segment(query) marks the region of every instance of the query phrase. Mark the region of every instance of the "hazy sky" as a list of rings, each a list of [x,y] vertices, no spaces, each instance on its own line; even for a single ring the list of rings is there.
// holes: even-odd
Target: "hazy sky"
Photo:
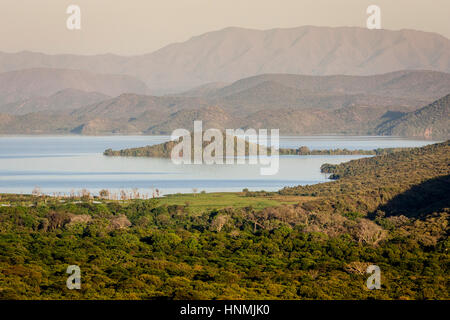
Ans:
[[[293,27],[305,25],[328,26],[366,26],[366,10],[369,5],[376,4],[381,7],[383,29],[413,29],[436,32],[450,38],[450,0],[210,0],[0,0],[0,51],[12,52],[27,50],[49,53],[95,54],[108,53],[131,55],[151,52],[173,42],[181,42],[201,33],[233,26],[262,29]],[[69,31],[66,27],[67,14],[66,9],[71,4],[79,5],[81,9],[81,31]]]

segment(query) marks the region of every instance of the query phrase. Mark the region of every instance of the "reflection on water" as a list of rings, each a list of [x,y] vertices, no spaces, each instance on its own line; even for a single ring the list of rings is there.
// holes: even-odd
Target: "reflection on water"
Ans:
[[[361,157],[359,156],[281,156],[280,161],[280,170],[276,176],[260,176],[260,165],[174,165],[169,159],[112,157],[103,157],[102,152],[108,148],[119,149],[157,144],[169,140],[168,136],[113,136],[103,137],[63,136],[37,137],[19,136],[17,137],[0,137],[0,192],[17,193],[30,193],[35,186],[39,186],[45,193],[64,192],[85,188],[93,192],[97,192],[102,189],[117,190],[138,188],[143,192],[152,193],[152,189],[158,188],[164,194],[182,192],[191,192],[194,188],[199,191],[241,191],[241,189],[274,191],[286,186],[317,183],[327,181],[326,175],[320,173],[319,167],[324,163],[339,163]],[[355,137],[329,136],[299,137],[281,137],[280,147],[289,148],[307,146],[311,149],[330,149],[341,148],[366,150],[389,147],[409,147],[422,146],[434,142],[421,140],[412,140],[388,137]]]

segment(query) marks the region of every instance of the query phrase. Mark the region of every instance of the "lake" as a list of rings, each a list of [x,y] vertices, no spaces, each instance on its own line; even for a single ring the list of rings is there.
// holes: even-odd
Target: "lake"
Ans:
[[[168,136],[103,136],[99,137],[85,136],[0,136],[0,193],[30,193],[37,186],[45,193],[50,194],[56,192],[68,193],[85,189],[95,193],[102,189],[114,191],[138,188],[140,192],[152,194],[155,189],[159,189],[161,194],[182,193],[192,193],[194,188],[198,192],[215,192],[240,191],[245,188],[254,191],[275,191],[287,186],[313,184],[328,181],[327,175],[320,173],[320,166],[325,163],[339,164],[362,156],[281,156],[279,173],[273,176],[260,176],[260,165],[175,165],[168,159],[116,157],[105,157],[102,152],[109,148],[120,149],[157,144],[170,140]],[[332,149],[339,148],[371,150],[377,148],[400,147],[417,147],[436,142],[427,140],[416,140],[393,137],[313,136],[281,136],[280,141],[280,148],[297,148],[304,145],[312,149]]]

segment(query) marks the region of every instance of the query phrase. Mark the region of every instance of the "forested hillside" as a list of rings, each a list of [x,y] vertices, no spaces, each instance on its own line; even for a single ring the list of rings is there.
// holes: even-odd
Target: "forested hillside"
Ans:
[[[310,195],[326,197],[326,207],[338,212],[355,210],[364,214],[374,213],[378,209],[382,210],[377,214],[388,215],[400,213],[407,216],[417,216],[423,213],[430,213],[422,207],[439,205],[437,209],[450,207],[449,199],[450,189],[449,179],[450,171],[450,141],[419,148],[415,148],[371,158],[358,159],[339,165],[322,165],[322,172],[331,173],[331,178],[338,179],[334,182],[309,186],[301,186],[293,188],[286,188],[279,192],[285,195]],[[383,209],[387,208],[398,196],[404,200],[404,210],[400,212],[388,210],[383,213]]]
[[[390,135],[428,137],[426,138],[432,137],[436,139],[447,139],[450,135],[450,94],[416,111],[407,113],[399,118],[387,122],[381,125],[377,130],[379,134]]]
[[[112,201],[105,198],[92,199],[89,195],[64,199],[38,196],[0,195],[0,299],[30,298],[45,299],[390,299],[449,299],[449,242],[448,238],[450,141],[443,143],[354,161],[336,166],[326,165],[323,169],[334,174],[337,181],[312,186],[287,188],[278,193],[244,191],[240,193],[177,195],[157,199]],[[370,291],[366,287],[366,267],[371,264],[379,265],[382,273],[382,289]],[[67,290],[66,285],[68,265],[80,265],[82,278],[82,290]]]

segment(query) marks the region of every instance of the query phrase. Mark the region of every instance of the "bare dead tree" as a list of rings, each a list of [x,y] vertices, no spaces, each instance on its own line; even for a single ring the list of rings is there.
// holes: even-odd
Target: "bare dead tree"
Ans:
[[[229,217],[225,215],[220,215],[216,217],[215,217],[211,224],[211,228],[216,231],[219,232],[221,231],[223,227],[228,221]]]
[[[100,189],[99,196],[103,199],[109,199],[110,195],[110,194],[109,190],[103,189],[101,191]]]
[[[32,195],[37,197],[41,196],[42,193],[40,187],[36,186],[32,191]]]

